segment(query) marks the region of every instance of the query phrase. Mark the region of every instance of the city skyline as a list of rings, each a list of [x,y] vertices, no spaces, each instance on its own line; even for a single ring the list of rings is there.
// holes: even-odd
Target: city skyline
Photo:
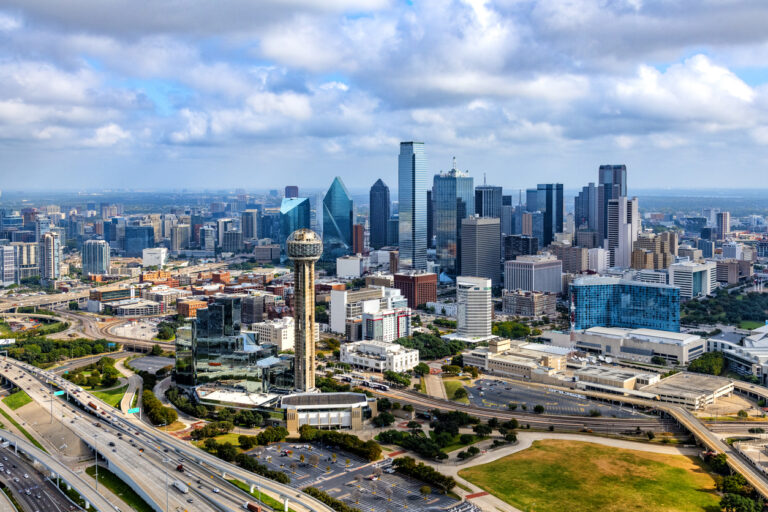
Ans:
[[[6,174],[16,177],[5,189],[37,190],[52,187],[70,190],[141,186],[160,189],[221,186],[222,179],[247,186],[282,187],[286,181],[321,187],[315,176],[341,175],[351,190],[367,188],[379,176],[388,184],[397,180],[396,146],[400,140],[422,140],[430,147],[430,174],[449,169],[454,155],[473,176],[510,189],[529,187],[533,180],[577,189],[593,179],[595,166],[620,161],[633,171],[632,187],[686,187],[695,172],[697,187],[720,187],[724,170],[736,168],[743,185],[760,179],[768,138],[765,55],[767,7],[756,2],[696,3],[685,8],[635,0],[598,6],[590,1],[449,4],[373,1],[285,7],[277,3],[245,4],[233,2],[216,9],[194,4],[182,15],[170,4],[151,14],[136,12],[129,2],[115,2],[106,16],[91,0],[65,8],[47,3],[10,1],[0,11],[0,149]]]

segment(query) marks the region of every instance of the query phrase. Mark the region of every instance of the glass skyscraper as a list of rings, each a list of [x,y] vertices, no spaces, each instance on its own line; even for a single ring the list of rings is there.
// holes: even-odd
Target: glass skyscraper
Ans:
[[[616,199],[627,196],[627,171],[625,165],[601,165],[599,168],[599,185],[597,193],[598,209],[598,224],[597,228],[601,241],[608,238],[608,204],[611,199]]]
[[[387,245],[387,224],[391,214],[390,191],[386,184],[379,178],[371,188],[369,197],[370,203],[369,227],[370,233],[370,246],[375,250]]]
[[[473,214],[475,210],[475,199],[473,179],[467,173],[455,169],[455,159],[453,167],[449,172],[434,175],[432,195],[433,211],[433,227],[436,237],[436,243],[437,259],[443,271],[450,275],[454,276],[458,274],[460,269],[460,246],[461,220]]]
[[[133,257],[141,257],[144,249],[149,248],[154,246],[154,228],[151,226],[133,226],[129,225],[125,227],[125,244],[124,244],[126,256]]]
[[[399,261],[400,267],[406,269],[427,270],[427,163],[423,142],[401,142],[398,164],[399,235]]]
[[[502,187],[483,184],[475,188],[475,206],[474,213],[481,217],[501,218],[502,202]]]
[[[574,280],[570,287],[572,323],[574,329],[581,330],[593,327],[617,327],[633,329],[644,328],[675,332],[680,331],[680,289],[674,286],[625,280],[608,277],[586,277]]]
[[[563,231],[564,210],[563,191],[563,184],[539,184],[537,187],[537,209],[543,213],[543,224],[542,237],[539,244],[543,247],[550,245],[555,239],[555,234]]]
[[[353,201],[343,182],[340,177],[335,177],[323,200],[323,260],[334,261],[339,257],[350,254],[352,246],[352,229],[354,210]]]
[[[273,232],[269,233],[273,239],[279,239],[281,246],[285,246],[285,238],[295,231],[302,228],[310,229],[310,202],[308,198],[283,198],[280,210],[280,235]]]

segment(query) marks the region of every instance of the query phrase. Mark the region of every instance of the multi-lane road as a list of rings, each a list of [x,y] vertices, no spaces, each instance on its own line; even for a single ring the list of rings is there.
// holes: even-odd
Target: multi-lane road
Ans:
[[[317,500],[290,487],[258,476],[217,458],[170,435],[147,426],[133,415],[126,417],[115,409],[110,408],[91,395],[76,388],[54,374],[8,359],[11,369],[1,371],[7,378],[21,385],[34,400],[49,407],[51,398],[43,382],[48,380],[72,393],[71,399],[84,408],[77,407],[54,396],[53,412],[86,443],[97,448],[114,472],[123,473],[124,479],[138,483],[147,493],[147,498],[156,504],[158,510],[240,510],[251,497],[230,484],[226,478],[235,478],[258,487],[263,492],[277,498],[289,498],[290,507],[299,512],[331,512],[330,508]],[[183,494],[170,487],[172,480],[182,480],[189,488],[189,494]],[[93,416],[89,402],[99,407],[98,419]],[[185,469],[184,474],[174,471],[181,458]],[[169,486],[164,485],[167,476]],[[165,506],[166,497],[170,505]],[[220,492],[213,492],[215,486]]]
[[[24,510],[46,512],[60,512],[64,510],[68,510],[71,504],[58,488],[41,474],[23,457],[15,453],[12,447],[0,449],[0,474],[0,478],[12,491],[15,497]]]

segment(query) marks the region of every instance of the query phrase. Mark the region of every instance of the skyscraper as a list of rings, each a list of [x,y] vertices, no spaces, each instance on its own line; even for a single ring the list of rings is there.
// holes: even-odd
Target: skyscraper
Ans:
[[[125,228],[125,240],[124,245],[126,256],[133,257],[142,257],[143,249],[151,247],[154,245],[154,229],[152,226],[138,225],[127,225]]]
[[[189,248],[191,237],[191,226],[188,224],[177,224],[171,228],[171,250],[176,253],[183,251]]]
[[[287,185],[285,188],[284,194],[285,198],[297,198],[299,195],[299,190],[298,186]]]
[[[15,248],[9,244],[0,245],[0,286],[9,286],[16,283],[17,269],[15,250]]]
[[[597,228],[599,235],[602,239],[608,239],[608,202],[612,199],[616,199],[620,197],[626,197],[627,193],[626,174],[626,165],[601,165],[599,168],[599,181],[597,195],[598,206],[597,210],[598,218],[598,223]]]
[[[398,164],[399,237],[399,255],[401,268],[409,269],[426,270],[427,264],[426,252],[427,248],[427,163],[423,142],[401,142]]]
[[[217,244],[220,248],[223,244],[224,238],[224,233],[232,229],[235,221],[231,218],[220,218],[216,220],[217,230]]]
[[[450,275],[457,275],[460,269],[461,233],[461,221],[469,216],[475,211],[474,204],[474,194],[473,179],[466,172],[458,171],[454,157],[452,170],[434,175],[432,194],[434,231],[436,236],[436,243],[437,259],[443,271]]]
[[[280,229],[281,233],[271,233],[272,240],[279,240],[281,244],[284,244],[285,237],[289,234],[300,229],[309,229],[310,223],[310,201],[306,198],[291,198],[289,199],[283,199],[280,208]]]
[[[586,229],[594,231],[597,230],[598,218],[598,211],[597,188],[594,183],[590,183],[583,187],[581,191],[575,198],[574,221],[576,229]]]
[[[629,268],[631,266],[633,246],[638,237],[641,226],[637,198],[630,199],[621,196],[616,199],[611,199],[608,203],[608,234],[607,238],[608,244],[606,248],[609,250],[609,263],[611,267]]]
[[[242,235],[244,240],[252,240],[258,238],[258,232],[259,210],[255,209],[248,209],[241,213],[241,227]]]
[[[461,275],[479,277],[490,279],[493,285],[497,286],[501,284],[500,267],[500,220],[496,218],[482,218],[474,216],[462,220],[461,225],[462,232],[461,259]]]
[[[334,179],[323,200],[323,258],[333,262],[339,257],[349,254],[352,248],[352,230],[354,210],[352,198],[338,175]]]
[[[475,214],[484,217],[501,218],[502,202],[502,187],[483,184],[475,188]]]
[[[215,251],[215,229],[211,226],[202,226],[200,229],[200,249],[207,251]]]
[[[108,243],[103,240],[88,240],[84,242],[82,252],[82,271],[83,275],[94,274],[105,274],[109,273],[110,259],[110,248]]]
[[[315,346],[314,342],[315,318],[315,263],[321,256],[323,252],[323,242],[317,234],[307,228],[292,232],[286,241],[286,253],[294,263],[294,306],[295,340],[294,386],[297,392],[306,392],[315,388]]]
[[[457,301],[457,329],[456,334],[462,338],[481,338],[491,336],[492,330],[492,314],[493,306],[492,299],[491,280],[478,277],[460,276],[456,279]]]
[[[537,187],[537,202],[538,210],[542,212],[543,216],[543,227],[540,240],[542,246],[548,246],[555,238],[555,234],[563,231],[564,208],[563,195],[563,184],[539,184]]]
[[[716,225],[718,240],[725,240],[730,232],[730,212],[725,211],[716,213]]]
[[[363,224],[353,224],[352,249],[352,254],[361,254],[365,253],[365,230]]]
[[[60,277],[61,251],[60,235],[54,231],[50,231],[42,234],[39,246],[39,255],[40,275],[42,286],[52,286]]]
[[[387,245],[387,223],[391,214],[391,210],[390,191],[386,184],[379,178],[371,188],[369,196],[370,212],[369,224],[370,234],[370,244],[373,249],[378,249]]]

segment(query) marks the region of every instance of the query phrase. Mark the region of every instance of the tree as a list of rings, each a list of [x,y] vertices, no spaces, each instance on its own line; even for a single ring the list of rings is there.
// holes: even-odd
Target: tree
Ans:
[[[421,486],[419,490],[422,495],[426,501],[428,496],[432,491],[430,487],[426,485],[422,486]]]
[[[422,430],[422,426],[419,422],[412,420],[411,420],[406,425],[408,429],[413,430]]]
[[[68,305],[69,310],[79,310],[79,306],[77,301],[70,301]]]
[[[421,376],[429,374],[430,369],[428,365],[426,363],[420,362],[420,363],[416,365],[413,369],[414,374]]]
[[[159,344],[154,344],[151,350],[151,355],[156,356],[160,356],[163,351]],[[165,339],[169,339],[171,338],[167,338]]]
[[[747,411],[742,409],[738,411],[737,416],[740,418],[746,418],[748,417],[748,413]]]
[[[666,360],[663,356],[656,355],[651,358],[651,363],[658,365],[666,365]]]
[[[719,453],[721,454],[714,455],[708,458],[707,461],[710,465],[713,471],[721,475],[726,475],[730,474],[730,468],[727,463],[727,457],[725,453]]]
[[[395,422],[395,417],[391,413],[387,412],[382,412],[372,419],[372,424],[376,427],[380,428],[381,427],[386,427],[391,425]]]
[[[537,414],[541,414],[544,413],[545,409],[543,405],[537,404],[534,408],[534,412]]]
[[[491,434],[492,432],[492,428],[485,424],[478,424],[473,427],[473,430],[477,435],[482,436],[486,436]]]
[[[689,364],[688,371],[713,375],[720,375],[723,371],[725,365],[725,361],[722,352],[708,352],[703,354]]]
[[[464,373],[468,373],[470,374],[472,378],[477,378],[479,375],[479,370],[474,366],[463,366],[462,370]]]
[[[759,512],[760,508],[756,502],[749,498],[735,494],[726,494],[721,500],[720,505],[721,509],[726,512]]]
[[[458,399],[465,398],[469,395],[468,394],[467,390],[463,387],[459,387],[461,388],[456,389],[453,396],[454,399]]]

